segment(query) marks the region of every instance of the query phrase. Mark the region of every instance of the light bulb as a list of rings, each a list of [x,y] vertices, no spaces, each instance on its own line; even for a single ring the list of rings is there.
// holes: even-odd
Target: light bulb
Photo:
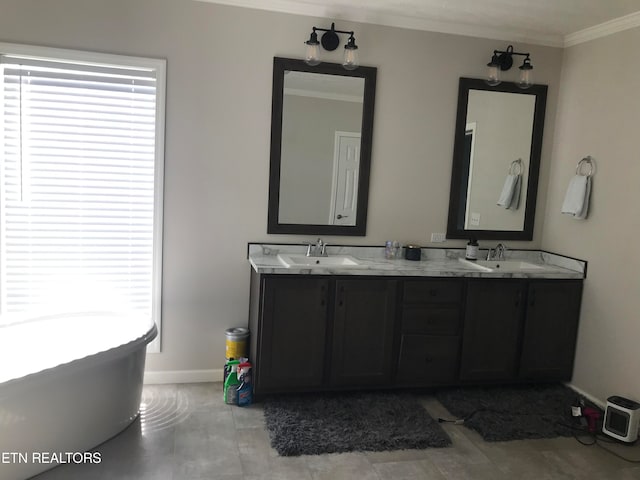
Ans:
[[[519,79],[518,86],[523,89],[527,89],[533,85],[533,68],[529,61],[528,57],[520,68],[519,66],[520,71],[520,75]]]
[[[488,72],[487,76],[486,83],[491,86],[495,86],[501,83],[500,74],[500,68],[498,65],[488,64]]]
[[[348,70],[352,70],[357,69],[359,65],[357,49],[351,49],[345,48],[344,54],[343,67]]]
[[[343,67],[347,70],[352,70],[356,69],[359,65],[358,56],[358,48],[355,43],[355,39],[352,33],[344,49],[344,54]]]
[[[320,54],[319,45],[306,42],[306,46],[305,57],[305,61],[308,65],[313,66],[317,65],[321,62],[320,59]]]

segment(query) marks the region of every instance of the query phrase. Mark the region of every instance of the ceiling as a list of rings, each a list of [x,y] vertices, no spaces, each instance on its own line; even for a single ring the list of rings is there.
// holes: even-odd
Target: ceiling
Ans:
[[[576,44],[629,28],[640,26],[640,0],[198,0],[214,3],[287,13],[423,30],[562,47]]]

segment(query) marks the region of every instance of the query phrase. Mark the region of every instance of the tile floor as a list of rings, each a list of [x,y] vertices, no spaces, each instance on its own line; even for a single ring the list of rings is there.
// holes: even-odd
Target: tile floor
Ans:
[[[317,456],[281,457],[270,447],[260,404],[245,408],[227,406],[222,401],[221,383],[204,384],[148,386],[144,388],[142,418],[122,433],[98,447],[103,461],[98,465],[65,465],[36,476],[33,480],[198,480],[210,479],[231,480],[339,480],[343,479],[400,480],[450,480],[478,479],[505,480],[509,479],[528,480],[574,479],[585,480],[640,480],[640,464],[627,463],[595,446],[582,446],[573,438],[492,443],[484,442],[480,436],[462,426],[443,424],[453,441],[452,448],[383,452],[334,454]],[[425,395],[422,402],[433,417],[448,416],[447,411],[431,396]],[[620,445],[614,449],[628,457],[640,458],[640,444],[629,447]]]

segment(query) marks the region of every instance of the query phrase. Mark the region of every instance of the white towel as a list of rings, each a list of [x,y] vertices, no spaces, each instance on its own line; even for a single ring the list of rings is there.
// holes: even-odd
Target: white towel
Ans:
[[[497,205],[501,206],[505,208],[514,210],[518,208],[519,204],[521,185],[521,175],[508,174],[506,178],[502,191],[498,200]]]
[[[521,191],[522,175],[517,175],[516,183],[513,190],[513,194],[511,202],[509,207],[508,208],[513,210],[517,210],[519,206],[519,203]]]
[[[591,177],[583,175],[575,175],[571,180],[568,187],[562,207],[562,213],[571,215],[576,219],[585,219],[587,215],[588,210],[591,185]]]

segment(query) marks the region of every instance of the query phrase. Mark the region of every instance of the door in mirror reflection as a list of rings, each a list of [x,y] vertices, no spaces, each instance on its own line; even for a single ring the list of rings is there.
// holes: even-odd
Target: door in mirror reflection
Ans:
[[[360,158],[360,148],[364,92],[364,79],[298,71],[285,71],[282,107],[282,131],[280,181],[280,198],[277,222],[284,224],[355,225],[356,216]]]
[[[335,225],[355,225],[357,209],[357,200],[359,172],[361,134],[358,132],[336,132],[336,149],[334,157],[332,187],[332,201],[329,222]]]

